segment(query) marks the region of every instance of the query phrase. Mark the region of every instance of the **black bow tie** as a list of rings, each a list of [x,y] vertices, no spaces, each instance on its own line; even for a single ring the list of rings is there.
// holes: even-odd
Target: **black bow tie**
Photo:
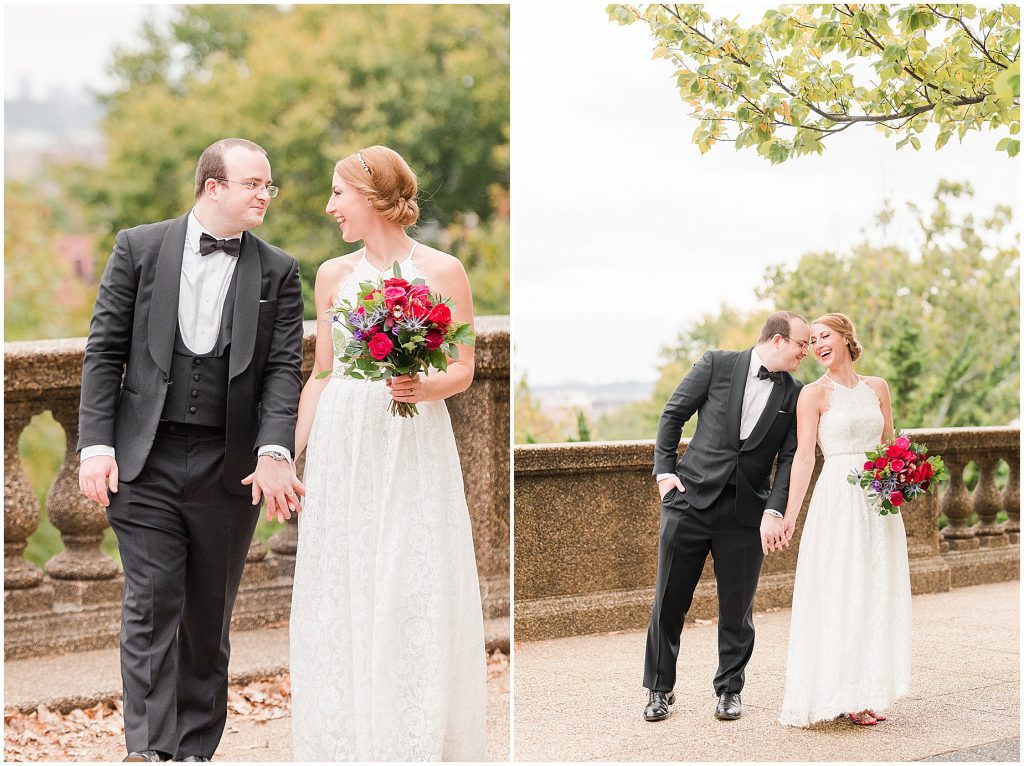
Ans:
[[[778,383],[782,382],[783,376],[783,372],[770,372],[766,367],[762,365],[757,372],[757,376],[759,380],[771,379],[774,383]]]
[[[208,234],[202,233],[200,239],[200,255],[205,256],[218,251],[222,251],[228,255],[235,257],[239,257],[241,240],[235,239],[220,240]]]

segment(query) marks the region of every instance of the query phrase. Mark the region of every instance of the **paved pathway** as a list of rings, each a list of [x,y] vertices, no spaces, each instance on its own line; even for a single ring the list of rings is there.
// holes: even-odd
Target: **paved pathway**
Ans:
[[[956,589],[949,593],[914,596],[912,691],[889,711],[890,719],[874,727],[856,727],[845,721],[823,723],[806,730],[783,727],[776,720],[783,696],[790,610],[754,614],[757,639],[743,695],[744,716],[736,722],[722,722],[713,718],[715,699],[710,685],[717,665],[717,625],[686,625],[682,640],[677,702],[669,719],[651,724],[641,718],[647,695],[641,684],[645,631],[632,631],[517,644],[514,652],[515,758],[520,761],[792,761],[1019,760],[1019,581]]]

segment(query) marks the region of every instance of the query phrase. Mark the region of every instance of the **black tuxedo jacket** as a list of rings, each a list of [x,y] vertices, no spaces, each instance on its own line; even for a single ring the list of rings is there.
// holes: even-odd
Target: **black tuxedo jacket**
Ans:
[[[101,280],[84,357],[82,378],[78,449],[103,444],[115,447],[120,479],[130,482],[140,474],[150,453],[167,392],[177,321],[180,276],[188,214],[179,218],[120,231]],[[257,446],[274,443],[294,450],[294,430],[301,384],[303,306],[297,260],[247,231],[243,236],[235,278],[235,297],[230,351],[223,484],[231,493],[248,494],[252,490],[239,482],[255,469]]]
[[[666,405],[660,420],[655,449],[655,475],[676,472],[686,490],[685,495],[688,504],[699,509],[707,508],[718,498],[731,477],[735,475],[737,519],[748,526],[759,526],[766,506],[784,512],[787,500],[791,467],[797,444],[796,427],[796,401],[802,384],[783,372],[781,382],[774,383],[762,415],[741,448],[739,436],[743,397],[752,349],[741,351],[707,351],[682,381]],[[699,414],[696,430],[682,457],[677,457],[682,426],[695,413]],[[771,482],[771,470],[777,457],[774,485]]]

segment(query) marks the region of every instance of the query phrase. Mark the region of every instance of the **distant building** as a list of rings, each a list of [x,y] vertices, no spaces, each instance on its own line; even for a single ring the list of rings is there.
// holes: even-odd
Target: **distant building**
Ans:
[[[5,96],[4,139],[5,178],[17,180],[27,180],[37,175],[46,163],[69,160],[101,163],[104,156],[104,141],[100,128],[104,113],[102,105],[92,96],[79,92],[53,90],[42,100],[32,99],[23,85],[21,94],[11,98]]]

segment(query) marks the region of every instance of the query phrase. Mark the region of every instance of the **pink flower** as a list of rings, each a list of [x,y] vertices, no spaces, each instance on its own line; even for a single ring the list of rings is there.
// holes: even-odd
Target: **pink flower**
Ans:
[[[904,461],[899,459],[895,459],[891,461],[890,466],[893,471],[897,473],[901,472],[904,469],[905,465]]]
[[[898,447],[901,450],[905,451],[909,449],[911,445],[910,440],[906,437],[901,436],[894,441],[894,446]]]

